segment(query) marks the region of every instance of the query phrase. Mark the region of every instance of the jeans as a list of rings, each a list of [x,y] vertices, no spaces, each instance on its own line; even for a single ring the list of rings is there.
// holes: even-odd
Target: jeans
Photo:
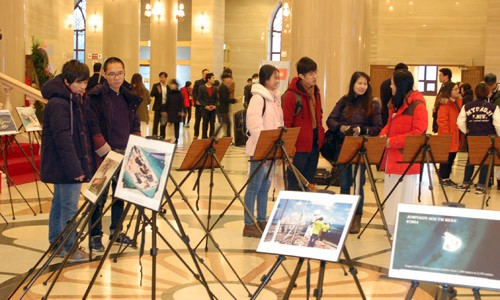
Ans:
[[[102,224],[103,208],[108,196],[109,190],[109,185],[103,191],[100,197],[96,202],[96,208],[91,218],[91,226],[95,226],[91,230],[90,236],[103,236],[102,228]],[[117,199],[112,206],[111,211],[111,218],[110,233],[114,232],[118,224],[124,209],[124,201]],[[113,177],[110,182],[112,189],[114,195],[116,188],[117,182],[117,178]]]
[[[203,122],[202,129],[202,138],[205,139],[214,136],[215,128],[215,124],[216,110],[208,111],[210,110],[202,109]],[[209,126],[210,130],[208,131]],[[209,134],[207,137],[207,133]]]
[[[74,183],[72,184],[54,184],[54,193],[49,218],[49,242],[53,244],[59,235],[64,229],[69,221],[74,217],[78,209],[78,204],[82,183]],[[65,251],[68,252],[75,241],[76,231],[71,232],[71,237],[64,247]]]
[[[470,165],[469,163],[469,159],[467,159],[467,161],[464,172],[464,176],[463,183],[471,183],[471,181],[474,171],[474,165]],[[486,184],[488,165],[484,165],[481,169],[479,175],[479,179],[478,184],[485,186]]]
[[[153,126],[152,135],[158,135],[158,125],[160,128],[160,136],[161,136],[165,137],[166,125],[167,124],[163,125],[160,124],[161,116],[161,112],[159,111],[154,111],[154,117]]]
[[[293,163],[297,170],[305,177],[308,182],[313,182],[318,163],[319,155],[319,151],[317,143],[315,141],[311,152],[296,152],[293,159]],[[297,180],[295,176],[289,168],[287,171],[287,190],[297,191],[301,191]]]
[[[449,179],[452,169],[453,164],[457,154],[457,152],[449,152],[448,160],[447,163],[440,163],[439,174],[441,178],[442,179]]]
[[[199,137],[200,125],[202,117],[201,106],[195,106],[195,116],[194,133],[194,137]]]
[[[354,165],[349,165],[344,170],[345,164],[338,164],[338,170],[343,170],[339,176],[340,190],[340,194],[350,194],[350,189],[353,184],[353,174],[355,167]],[[365,174],[366,166],[360,166],[358,170],[360,180],[359,187],[356,185],[356,189],[359,189],[359,193],[355,190],[354,193],[355,195],[359,195],[360,197],[356,212],[356,215],[362,215],[363,211],[364,199],[364,191],[363,187],[365,183]]]
[[[269,161],[261,166],[248,185],[245,192],[244,201],[246,207],[253,216],[254,214],[255,201],[257,198],[257,221],[262,222],[266,221],[268,194],[273,176],[272,169],[267,179],[266,177],[270,168],[271,162]],[[250,166],[249,177],[253,174],[261,162],[250,162]],[[245,211],[244,218],[245,225],[252,225],[253,223],[252,219]],[[251,161],[254,157],[250,157]]]
[[[181,123],[177,122],[172,124],[174,124],[174,132],[175,142],[178,142],[180,129],[180,124]]]

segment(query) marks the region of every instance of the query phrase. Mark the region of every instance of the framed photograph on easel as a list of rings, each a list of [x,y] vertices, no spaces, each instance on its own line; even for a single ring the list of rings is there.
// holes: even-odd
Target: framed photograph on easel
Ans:
[[[147,139],[134,135],[130,135],[120,173],[118,180],[115,196],[122,199],[149,209],[156,211],[160,210],[161,204],[168,175],[170,171],[175,150],[175,144],[173,144],[162,141]]]
[[[498,257],[498,232],[500,232],[500,212],[495,211],[447,207],[402,204],[398,204],[398,218],[396,223],[394,243],[389,270],[389,277],[409,280],[430,282],[455,286],[480,288],[500,290],[500,261]]]
[[[0,110],[0,136],[7,135],[17,134],[18,132],[17,127],[11,115],[9,110]]]
[[[95,204],[97,200],[101,195],[104,189],[109,183],[109,182],[115,173],[123,159],[123,155],[113,151],[110,151],[95,173],[86,189],[84,190],[83,195],[90,201]]]
[[[257,251],[288,256],[293,256],[334,262],[338,261],[341,252],[354,214],[356,209],[359,196],[345,195],[338,195],[323,193],[281,191],[279,195],[261,239]]]
[[[43,129],[37,118],[34,111],[33,107],[16,107],[17,112],[25,130],[27,132],[39,131]]]

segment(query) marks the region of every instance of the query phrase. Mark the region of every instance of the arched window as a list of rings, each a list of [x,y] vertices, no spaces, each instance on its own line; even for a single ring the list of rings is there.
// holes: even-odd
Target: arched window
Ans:
[[[81,0],[75,5],[74,12],[74,59],[76,59],[83,63],[85,62],[85,39],[86,17],[86,0]]]
[[[282,45],[281,41],[282,31],[282,4],[280,3],[278,8],[275,12],[272,18],[271,26],[270,45],[270,54],[269,59],[272,61],[281,61],[281,53]]]

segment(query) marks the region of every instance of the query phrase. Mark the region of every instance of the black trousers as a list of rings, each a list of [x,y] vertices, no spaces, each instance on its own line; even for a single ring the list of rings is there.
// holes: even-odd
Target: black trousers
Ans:
[[[440,163],[439,174],[441,178],[442,179],[449,179],[452,169],[453,164],[457,154],[457,152],[449,152],[448,160],[447,163]]]
[[[195,106],[195,118],[194,131],[194,135],[195,137],[199,137],[200,126],[202,117],[202,108],[199,106]]]
[[[202,137],[203,139],[214,136],[215,128],[215,126],[216,110],[209,111],[205,109],[202,110],[203,120]],[[208,128],[210,127],[209,135],[207,137]]]
[[[165,137],[166,123],[165,125],[161,125],[160,122],[161,118],[161,114],[159,111],[155,111],[154,114],[153,128],[152,135],[156,135],[157,137],[158,133],[158,127],[160,127],[160,133],[159,135]]]
[[[183,118],[183,124],[185,125],[189,123],[191,119],[191,107],[184,107],[183,110],[184,113]]]
[[[217,114],[219,118],[219,127],[218,127],[216,132],[215,135],[218,135],[219,132],[224,125],[226,126],[226,137],[231,137],[231,122],[229,117],[229,113],[221,113]]]

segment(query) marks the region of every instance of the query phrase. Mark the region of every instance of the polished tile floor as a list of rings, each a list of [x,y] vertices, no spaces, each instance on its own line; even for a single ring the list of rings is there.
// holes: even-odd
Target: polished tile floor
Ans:
[[[214,174],[214,187],[211,204],[209,200],[209,173],[205,172],[201,178],[201,193],[199,211],[195,207],[197,195],[193,188],[196,176],[192,174],[181,188],[188,199],[188,204],[177,194],[173,196],[173,204],[193,247],[201,243],[196,252],[196,259],[211,291],[217,299],[246,299],[257,290],[262,278],[277,260],[276,256],[256,252],[258,239],[242,237],[242,206],[238,200],[228,207],[235,194],[219,169]],[[156,265],[157,277],[152,279],[151,228],[146,226],[144,254],[140,257],[140,249],[127,248],[116,260],[106,259],[89,295],[90,299],[151,299],[152,285],[156,285],[156,299],[209,299],[206,289],[193,275],[198,273],[186,247],[171,228],[178,228],[174,221],[171,210],[167,209],[166,218],[157,220],[159,231]],[[36,212],[36,217],[16,191],[12,190],[15,221],[12,215],[9,195],[4,185],[1,193],[0,210],[9,223],[0,220],[0,299],[6,299],[24,276],[48,249],[48,213],[50,209],[50,194],[45,186],[39,184],[40,200],[38,200],[36,187],[34,183],[19,186],[20,191]],[[377,215],[373,224],[359,240],[354,234],[348,237],[346,246],[357,270],[361,286],[368,299],[404,299],[410,285],[408,281],[390,279],[386,277],[390,259],[391,248]],[[100,252],[93,262],[66,265],[50,293],[50,298],[65,299],[81,299],[86,291],[99,263]],[[345,264],[327,263],[323,287],[323,299],[361,299],[352,276],[344,274]],[[282,299],[298,260],[289,256],[277,270],[257,299]],[[231,146],[222,163],[236,189],[242,187],[247,177],[247,159],[243,148]],[[61,264],[62,258],[56,258],[24,295],[24,299],[39,299],[46,294],[55,277],[53,273]],[[171,172],[176,181],[180,182],[188,173],[175,170],[181,164],[192,137],[192,128],[182,128],[182,135]],[[194,213],[206,224],[209,205],[212,213],[211,224],[226,207],[226,213],[212,231],[213,240],[209,242],[205,252],[204,232]],[[307,262],[303,264],[290,298],[297,299],[306,299],[308,274]],[[440,288],[434,284],[422,283],[416,291],[414,299],[433,299]],[[365,225],[376,209],[373,193],[366,187],[366,199],[362,221]],[[318,261],[310,261],[311,298],[315,298],[311,292],[316,288],[320,266]],[[471,192],[463,199],[467,207],[480,208],[482,197]],[[466,155],[461,154],[451,179],[461,182]],[[495,186],[491,191],[493,196],[487,209],[500,210],[500,205],[496,199],[500,195]],[[458,289],[458,299],[474,299],[470,289]],[[457,201],[461,194],[447,186],[447,191],[451,201]],[[499,292],[481,291],[486,299],[500,299]],[[383,193],[382,173],[375,173],[378,190]],[[443,193],[436,187],[435,194],[438,204],[444,201]],[[425,183],[422,197],[431,197]],[[104,220],[104,229],[109,225],[109,213]],[[115,256],[119,246],[112,246],[111,253]],[[12,298],[17,299],[22,295],[22,289]],[[128,234],[132,235],[136,217]],[[327,167],[328,163],[322,160],[320,166]],[[160,238],[165,238],[171,247],[167,246]],[[269,213],[274,204],[270,198]],[[170,182],[166,189],[174,191]],[[170,125],[168,135],[173,135]],[[337,193],[339,187],[331,187]]]

